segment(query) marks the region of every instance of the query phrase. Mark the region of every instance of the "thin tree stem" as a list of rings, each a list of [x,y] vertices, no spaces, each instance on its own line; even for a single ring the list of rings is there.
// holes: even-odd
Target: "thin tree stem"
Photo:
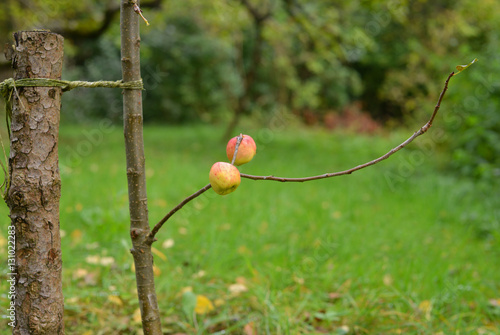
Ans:
[[[153,257],[151,251],[152,240],[148,239],[149,231],[145,169],[145,161],[143,136],[142,90],[124,89],[123,96],[123,108],[125,141],[130,219],[130,234],[132,241],[132,253],[136,270],[136,280],[138,296],[142,320],[144,335],[162,335],[159,311],[155,289],[153,267]],[[137,0],[121,0],[121,54],[123,82],[137,81],[141,79],[140,66],[140,48],[139,17],[134,9],[139,5]]]

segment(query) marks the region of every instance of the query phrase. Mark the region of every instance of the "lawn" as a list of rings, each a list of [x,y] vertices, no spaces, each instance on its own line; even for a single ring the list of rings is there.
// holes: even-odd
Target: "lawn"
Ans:
[[[460,178],[443,167],[448,153],[433,139],[432,130],[405,149],[379,164],[346,176],[304,183],[284,183],[243,179],[238,191],[221,197],[210,190],[172,217],[160,232],[155,247],[156,286],[165,334],[500,334],[500,199],[498,189]],[[60,159],[62,182],[61,219],[67,334],[141,334],[128,229],[128,207],[122,129],[101,124],[91,127],[62,125],[60,141]],[[376,158],[403,141],[411,132],[366,136],[301,128],[281,130],[270,128],[242,129],[257,141],[258,153],[252,162],[241,167],[241,171],[249,174],[299,177],[343,170]],[[205,126],[175,127],[147,126],[145,130],[146,158],[150,221],[153,225],[184,198],[208,183],[208,172],[213,162],[225,160],[225,144],[219,140],[223,129]],[[3,204],[0,210],[3,235],[0,239],[0,260],[3,265],[6,258],[7,207]],[[0,306],[8,306],[5,265],[0,286]]]

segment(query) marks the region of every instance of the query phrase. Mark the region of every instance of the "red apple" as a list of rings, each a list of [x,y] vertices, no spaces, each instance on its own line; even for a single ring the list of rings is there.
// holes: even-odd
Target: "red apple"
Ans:
[[[239,171],[236,167],[229,163],[225,162],[216,162],[212,167],[209,174],[209,180],[212,187],[217,194],[221,195],[225,195],[230,193],[236,190],[236,188],[240,185],[241,179]]]
[[[240,165],[247,163],[252,160],[252,159],[256,153],[256,145],[252,137],[248,135],[243,135],[242,134],[243,138],[238,149],[237,156],[235,160],[234,164],[239,166]],[[229,161],[232,161],[237,141],[237,137],[232,137],[229,141],[226,148],[227,158],[228,156]]]

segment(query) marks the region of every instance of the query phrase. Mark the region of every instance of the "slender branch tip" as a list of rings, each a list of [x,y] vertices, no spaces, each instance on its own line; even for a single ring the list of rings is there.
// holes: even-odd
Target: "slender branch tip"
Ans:
[[[373,160],[346,170],[332,173],[327,173],[320,175],[301,178],[291,178],[277,177],[273,175],[263,176],[258,176],[245,174],[241,173],[241,177],[254,180],[268,180],[284,182],[303,182],[345,175],[349,175],[356,171],[378,163],[388,158],[411,143],[415,139],[429,130],[436,115],[439,109],[444,96],[448,88],[448,84],[452,76],[453,76],[459,73],[451,72],[446,79],[443,89],[439,96],[438,101],[430,118],[421,128],[416,131],[406,140],[402,143],[388,151],[387,153]],[[212,187],[208,184],[197,192],[187,197],[167,214],[159,223],[158,222],[150,233],[148,237],[152,239],[167,220],[187,203],[199,196]],[[241,132],[237,139],[231,164],[234,165],[238,150],[243,138],[243,134]]]
[[[143,12],[138,5],[137,2],[134,2],[134,10],[137,14],[141,16],[141,17],[145,22],[148,27],[150,25],[147,19],[144,17]]]
[[[454,71],[447,77],[442,91],[438,99],[438,101],[428,122],[402,143],[392,149],[380,157],[368,162],[343,171],[301,178],[294,178],[276,177],[272,175],[266,176],[258,176],[245,174],[241,174],[241,177],[254,180],[268,180],[284,182],[303,182],[327,178],[351,174],[354,172],[378,163],[388,158],[406,146],[419,136],[427,132],[432,125],[434,119],[439,109],[444,96],[448,88],[449,81],[454,74]]]

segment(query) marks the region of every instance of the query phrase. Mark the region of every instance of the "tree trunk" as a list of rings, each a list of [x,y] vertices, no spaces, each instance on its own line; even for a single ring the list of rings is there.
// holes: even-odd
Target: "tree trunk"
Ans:
[[[15,267],[11,272],[15,273],[15,305],[16,323],[12,334],[64,334],[63,311],[63,300],[61,274],[62,266],[59,215],[59,204],[61,183],[58,166],[58,137],[62,88],[52,87],[20,87],[12,95],[12,110],[10,154],[9,160],[10,182],[6,201],[10,209],[10,217],[15,230]],[[14,79],[31,78],[42,78],[61,79],[63,56],[63,36],[45,31],[23,31],[14,33],[15,42],[12,63],[14,70]]]
[[[130,234],[133,246],[131,250],[134,259],[139,303],[141,312],[144,335],[161,335],[161,325],[154,282],[153,265],[153,257],[151,251],[152,240],[147,238],[149,230],[145,170],[145,163],[143,134],[142,91],[136,90],[124,89],[124,126],[126,153],[130,219]],[[122,0],[121,5],[121,47],[123,82],[141,80],[140,67],[140,50],[139,17],[134,10],[134,1]]]

